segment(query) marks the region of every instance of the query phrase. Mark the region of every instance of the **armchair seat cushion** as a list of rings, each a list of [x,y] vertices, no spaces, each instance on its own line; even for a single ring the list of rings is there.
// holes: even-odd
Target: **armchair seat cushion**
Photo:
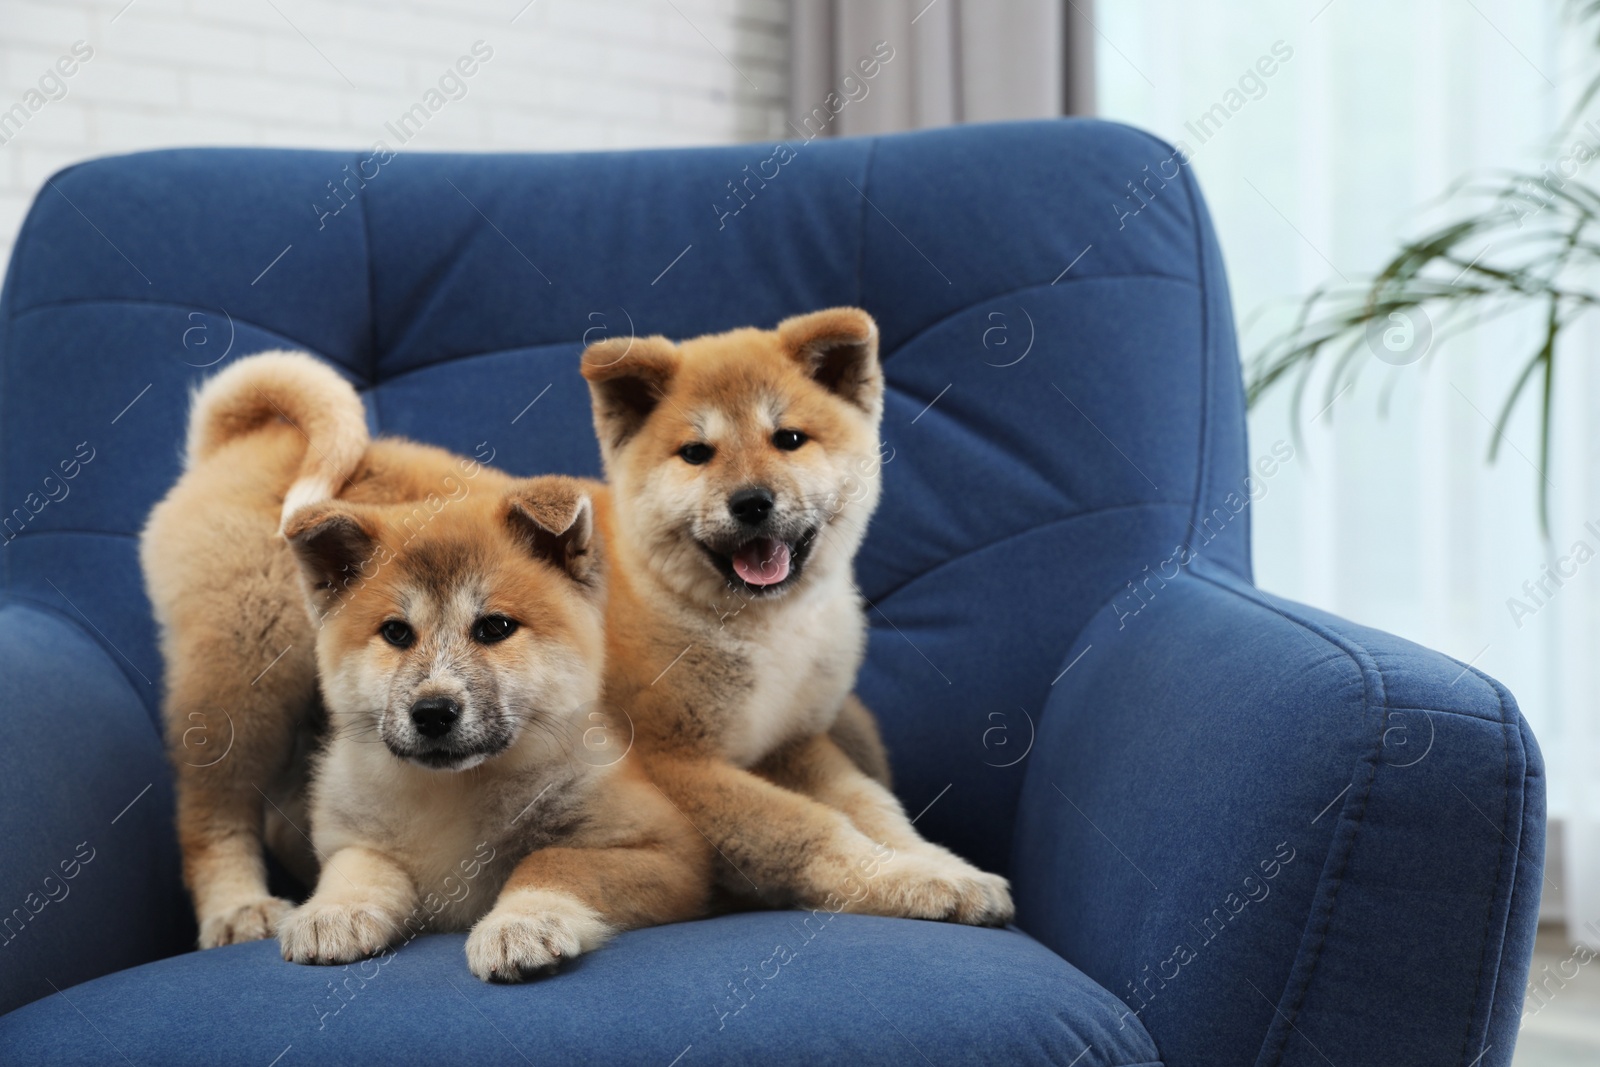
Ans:
[[[51,1065],[145,1063],[215,1065],[399,1064],[674,1063],[851,1064],[895,1063],[1136,1065],[1158,1063],[1154,1041],[1113,994],[1022,932],[873,917],[785,912],[743,914],[634,932],[570,965],[559,978],[516,986],[483,985],[466,969],[462,935],[424,936],[385,960],[331,969],[282,962],[275,941],[184,954],[100,978],[0,1017],[0,1062]]]

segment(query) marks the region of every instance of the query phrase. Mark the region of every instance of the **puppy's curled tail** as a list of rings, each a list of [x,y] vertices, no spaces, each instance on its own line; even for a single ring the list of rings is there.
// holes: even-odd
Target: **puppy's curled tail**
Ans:
[[[270,351],[241,359],[205,382],[193,397],[184,464],[189,467],[208,458],[226,443],[282,419],[295,426],[305,435],[308,445],[293,483],[287,489],[281,516],[283,520],[300,507],[332,498],[360,461],[370,441],[363,405],[356,391],[328,365],[302,352]]]

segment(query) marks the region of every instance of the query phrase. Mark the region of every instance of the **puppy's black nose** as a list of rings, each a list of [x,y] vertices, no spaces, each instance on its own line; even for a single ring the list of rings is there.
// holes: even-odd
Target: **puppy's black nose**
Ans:
[[[460,710],[456,702],[446,697],[432,697],[419,700],[412,705],[411,718],[418,731],[426,737],[436,739],[450,732],[455,721],[459,718]]]
[[[729,507],[732,514],[740,523],[750,526],[758,526],[767,519],[775,503],[774,495],[766,487],[754,487],[740,490],[729,497]]]

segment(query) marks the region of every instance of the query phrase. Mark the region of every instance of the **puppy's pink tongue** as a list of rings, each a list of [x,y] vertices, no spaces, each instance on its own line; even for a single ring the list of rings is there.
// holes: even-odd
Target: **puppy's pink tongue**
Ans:
[[[766,586],[775,585],[785,580],[789,576],[791,561],[789,546],[784,542],[768,538],[757,538],[737,550],[732,557],[732,565],[735,572],[741,579],[753,586]]]

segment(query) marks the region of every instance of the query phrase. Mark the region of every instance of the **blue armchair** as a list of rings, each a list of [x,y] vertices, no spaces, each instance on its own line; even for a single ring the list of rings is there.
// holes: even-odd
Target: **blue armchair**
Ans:
[[[1544,785],[1538,748],[1510,695],[1493,680],[1444,656],[1257,591],[1250,582],[1249,511],[1291,450],[1249,448],[1223,262],[1193,178],[1164,143],[1116,124],[1065,121],[957,128],[875,139],[682,151],[557,155],[447,155],[221,150],[151,152],[74,166],[46,184],[21,231],[0,307],[0,695],[9,725],[0,770],[0,1062],[21,1064],[696,1063],[1428,1064],[1503,1065],[1511,1060],[1543,878]],[[388,961],[331,969],[288,965],[271,942],[194,953],[158,722],[161,667],[137,565],[135,537],[150,506],[177,477],[188,390],[216,365],[265,347],[303,347],[338,365],[365,392],[375,429],[478,454],[517,473],[599,471],[577,352],[604,333],[699,334],[836,304],[862,305],[879,319],[888,379],[883,497],[857,575],[874,627],[859,691],[881,718],[901,797],[927,835],[1014,880],[1018,922],[1007,931],[821,913],[749,913],[631,933],[544,982],[495,988],[469,976],[459,936],[422,937]]]

